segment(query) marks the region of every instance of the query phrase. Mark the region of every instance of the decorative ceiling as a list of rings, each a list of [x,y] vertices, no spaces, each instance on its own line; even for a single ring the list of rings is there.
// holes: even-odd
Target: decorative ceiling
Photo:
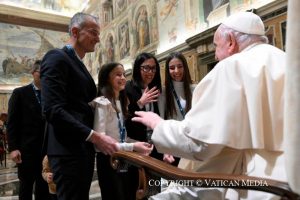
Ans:
[[[82,11],[87,4],[89,0],[0,0],[0,4],[18,7],[19,8],[26,8],[32,10],[49,13],[66,16],[70,17],[71,16],[75,13],[79,11]]]
[[[5,23],[25,26],[41,28],[58,31],[68,32],[68,25],[71,16],[72,16],[77,12],[81,11],[85,8],[89,1],[90,0],[0,0],[0,22]]]

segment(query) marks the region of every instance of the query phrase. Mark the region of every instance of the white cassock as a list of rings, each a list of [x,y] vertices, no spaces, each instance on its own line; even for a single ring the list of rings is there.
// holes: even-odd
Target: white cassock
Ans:
[[[265,178],[270,178],[282,181],[287,181],[284,165],[283,148],[283,105],[285,62],[285,53],[279,49],[270,45],[257,43],[250,46],[241,52],[233,55],[219,62],[215,67],[197,86],[193,94],[192,109],[188,112],[183,121],[168,120],[160,122],[154,130],[152,138],[158,151],[194,160],[190,163],[180,164],[183,168],[203,173],[220,173],[255,176]],[[171,187],[164,192],[150,198],[153,199],[223,199],[277,199],[277,197],[266,193],[250,191],[227,189],[213,189],[178,187]]]

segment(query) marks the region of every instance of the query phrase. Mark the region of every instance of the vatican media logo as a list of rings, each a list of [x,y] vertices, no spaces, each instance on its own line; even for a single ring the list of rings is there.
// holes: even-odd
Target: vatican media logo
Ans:
[[[253,180],[249,179],[241,180],[236,180],[208,179],[188,180],[168,180],[164,179],[158,180],[150,179],[148,182],[149,186],[158,186],[173,187],[171,186],[178,187],[190,187],[194,186],[201,187],[232,187],[232,188],[236,187],[251,186],[260,187],[264,187],[268,186],[268,184],[266,180]]]

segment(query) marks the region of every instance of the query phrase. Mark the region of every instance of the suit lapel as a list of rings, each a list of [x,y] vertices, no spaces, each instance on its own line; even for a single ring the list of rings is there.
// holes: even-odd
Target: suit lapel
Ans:
[[[79,64],[79,65],[85,74],[94,85],[94,81],[91,75],[84,64],[82,63],[84,62],[82,62],[75,56],[77,60],[77,61]]]
[[[41,106],[37,99],[37,97],[36,97],[31,84],[29,85],[27,85],[25,93],[26,96],[27,94],[29,98],[26,99],[29,99],[29,102],[27,103],[32,104],[33,107],[39,112],[41,112]]]
[[[94,90],[96,90],[96,86],[94,81],[92,77],[88,71],[86,67],[82,61],[78,59],[78,58],[75,54],[74,49],[72,53],[67,47],[64,47],[63,50],[66,54],[70,57],[71,61],[75,62],[77,65],[78,66],[79,66],[81,70],[86,76],[89,80],[91,84],[92,86],[93,84]]]

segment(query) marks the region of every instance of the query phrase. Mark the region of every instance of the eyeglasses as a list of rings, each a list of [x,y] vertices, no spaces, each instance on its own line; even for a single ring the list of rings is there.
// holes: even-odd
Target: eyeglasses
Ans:
[[[100,34],[99,31],[98,31],[94,29],[83,29],[81,30],[85,30],[94,37],[99,37]]]
[[[157,72],[156,71],[156,66],[144,65],[146,66],[141,66],[141,70],[148,73],[151,71],[153,73]]]

